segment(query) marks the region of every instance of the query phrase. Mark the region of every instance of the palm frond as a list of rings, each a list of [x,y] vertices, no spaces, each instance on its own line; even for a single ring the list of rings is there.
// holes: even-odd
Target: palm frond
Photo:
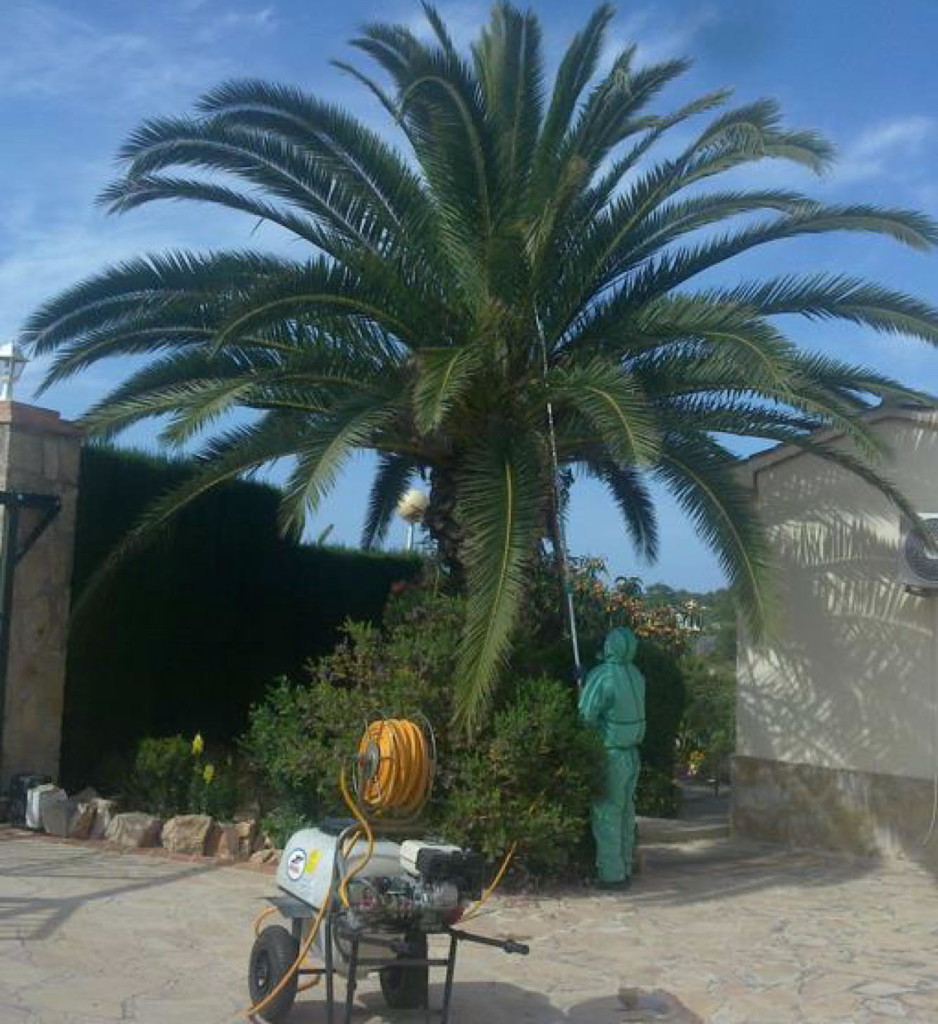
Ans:
[[[548,378],[549,395],[558,404],[572,406],[591,424],[614,459],[626,463],[648,463],[657,455],[659,439],[653,411],[638,381],[614,363],[597,359],[579,365],[553,369]]]
[[[383,542],[400,500],[406,492],[418,465],[412,458],[391,453],[382,453],[379,457],[379,463],[369,496],[367,515],[362,533],[361,546],[368,551]]]
[[[766,538],[752,505],[749,494],[736,478],[737,460],[711,438],[687,433],[666,435],[656,470],[687,515],[704,541],[715,553],[722,569],[735,591],[754,635],[760,635],[771,618],[769,592],[767,586],[769,562]]]
[[[617,463],[607,460],[586,463],[587,470],[604,484],[618,508],[633,545],[640,557],[650,564],[658,558],[659,542],[657,519],[654,502],[640,471],[633,466]]]
[[[508,654],[514,627],[535,551],[543,529],[546,494],[546,482],[541,450],[530,435],[495,431],[480,439],[468,456],[460,481],[459,521],[466,536],[465,562],[468,580],[466,624],[459,651],[456,684],[456,724],[469,733],[477,727]]]

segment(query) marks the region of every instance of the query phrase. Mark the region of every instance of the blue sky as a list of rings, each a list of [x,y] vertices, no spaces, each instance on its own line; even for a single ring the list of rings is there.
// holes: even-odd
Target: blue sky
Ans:
[[[102,265],[137,253],[174,247],[215,248],[261,243],[242,219],[205,208],[156,205],[120,218],[106,217],[92,204],[113,173],[113,155],[128,132],[146,115],[181,112],[206,88],[229,77],[260,76],[287,81],[341,102],[372,124],[381,124],[381,113],[359,86],[328,65],[329,58],[349,56],[347,41],[364,21],[378,19],[420,25],[419,7],[406,0],[325,2],[318,0],[163,0],[159,4],[106,0],[4,0],[0,14],[0,337],[14,336],[33,305]],[[661,101],[664,108],[716,87],[733,86],[740,102],[767,95],[780,99],[790,123],[820,129],[838,146],[837,169],[821,181],[770,163],[748,172],[744,182],[802,188],[828,200],[914,206],[938,217],[938,76],[932,50],[938,34],[938,0],[661,0],[623,5],[609,47],[635,42],[644,60],[688,54],[697,60],[692,72]],[[696,588],[720,585],[720,570],[670,503],[662,503],[663,556],[654,568],[636,563],[603,491],[584,483],[574,494],[569,546],[576,553],[605,555],[614,571]],[[784,243],[733,265],[723,278],[791,270],[844,270],[905,288],[938,305],[938,255],[913,253],[883,241],[841,236]],[[916,343],[883,338],[856,328],[789,324],[792,338],[938,392],[938,354]],[[350,466],[334,496],[317,514],[312,531],[335,523],[334,537],[352,542],[357,538],[369,469],[363,460]],[[116,382],[120,371],[104,364],[44,395],[41,403],[76,416]],[[545,24],[548,56],[556,56],[592,5],[559,0],[532,3]],[[470,38],[484,17],[488,4],[447,2],[438,5],[460,42]],[[18,397],[28,401],[42,366],[28,370]]]

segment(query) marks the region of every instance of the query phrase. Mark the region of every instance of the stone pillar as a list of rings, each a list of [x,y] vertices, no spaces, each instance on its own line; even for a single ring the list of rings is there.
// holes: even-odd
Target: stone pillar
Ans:
[[[0,401],[0,490],[55,495],[61,500],[61,511],[16,566],[12,602],[12,614],[0,755],[0,786],[4,791],[12,774],[28,770],[58,776],[64,696],[67,634],[80,448],[80,431],[56,412],[9,401]],[[39,513],[21,508],[19,532],[21,540],[31,530]]]

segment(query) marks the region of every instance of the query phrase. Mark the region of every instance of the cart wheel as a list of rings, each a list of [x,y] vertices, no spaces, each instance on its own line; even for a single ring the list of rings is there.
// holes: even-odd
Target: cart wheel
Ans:
[[[428,982],[429,968],[425,965],[421,966],[386,967],[380,971],[380,981],[382,992],[389,1007],[393,1009],[405,1009],[426,1008],[428,1001]],[[410,948],[409,953],[400,955],[405,959],[427,958],[427,938],[425,933],[415,933],[407,936],[407,941]]]
[[[250,958],[248,984],[252,1005],[261,1001],[278,985],[295,961],[299,953],[299,943],[285,927],[274,925],[261,931],[253,945]],[[277,994],[253,1019],[276,1024],[285,1018],[293,1006],[297,994],[298,978],[296,972]]]

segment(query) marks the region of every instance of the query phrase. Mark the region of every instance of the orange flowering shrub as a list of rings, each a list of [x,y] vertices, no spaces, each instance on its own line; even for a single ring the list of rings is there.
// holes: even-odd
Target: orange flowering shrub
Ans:
[[[571,583],[579,631],[586,637],[602,637],[614,626],[629,626],[639,638],[652,640],[658,645],[676,654],[682,653],[686,649],[699,612],[694,601],[678,607],[651,603],[643,596],[641,581],[635,577],[618,577],[608,583],[608,570],[604,559],[596,557],[570,559]]]

